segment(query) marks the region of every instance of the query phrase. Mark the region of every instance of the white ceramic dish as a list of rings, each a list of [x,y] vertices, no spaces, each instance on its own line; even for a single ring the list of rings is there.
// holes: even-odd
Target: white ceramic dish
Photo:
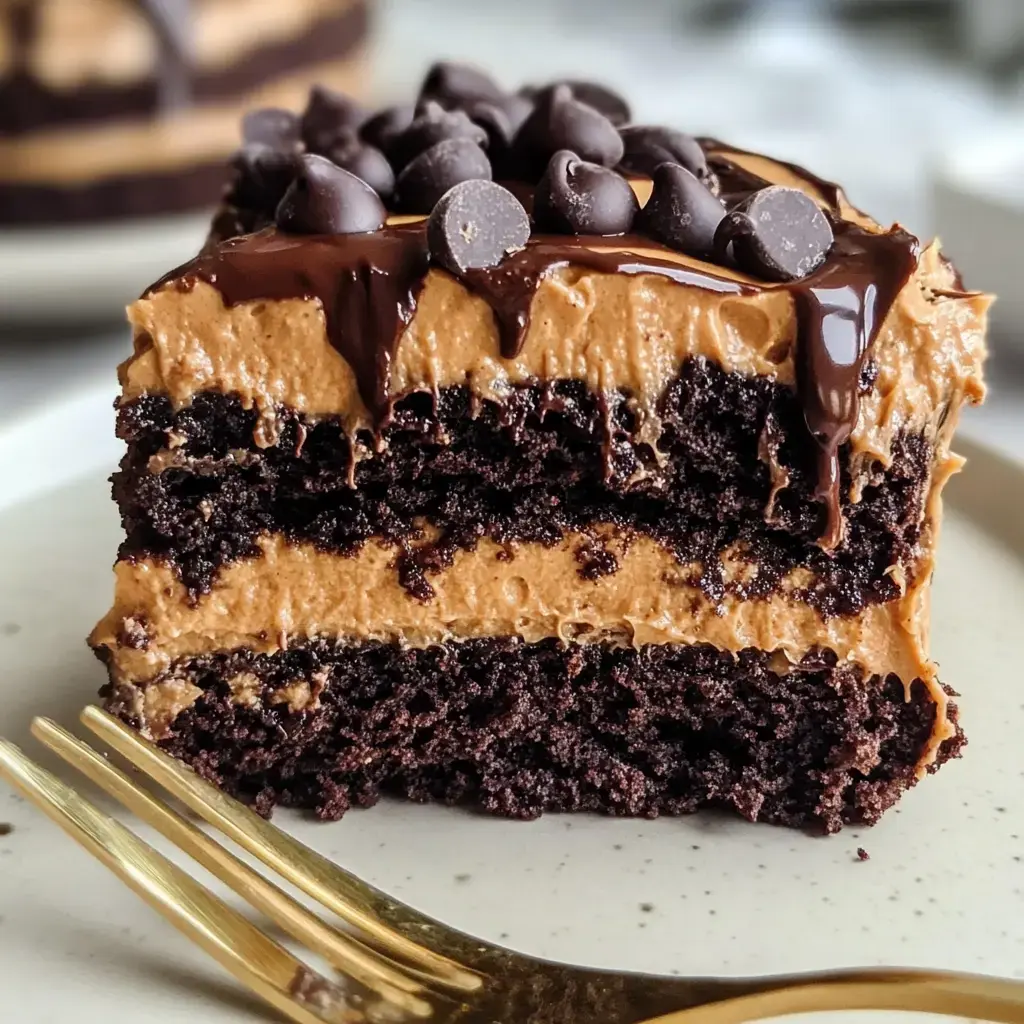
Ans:
[[[1024,698],[1020,686],[1020,627],[1024,613],[1024,471],[984,450],[965,445],[973,459],[966,473],[953,483],[934,602],[934,648],[945,678],[959,690],[970,745],[965,756],[913,791],[876,827],[824,839],[712,815],[653,821],[554,815],[526,824],[480,817],[465,811],[387,802],[329,825],[282,813],[279,823],[385,890],[467,930],[545,956],[598,965],[690,974],[746,974],[877,964],[941,967],[1024,977]],[[0,1019],[18,1024],[73,1020],[78,1024],[215,1024],[274,1019],[38,812],[0,785],[0,820],[14,827],[0,842]],[[26,732],[31,716],[43,713],[73,726],[78,708],[92,699],[104,676],[82,639],[111,599],[111,562],[121,532],[104,478],[118,453],[111,436],[109,390],[39,412],[33,421],[0,432],[0,733],[52,764]],[[858,862],[857,847],[868,850],[870,861]],[[73,439],[74,459],[63,453]]]
[[[0,323],[61,323],[121,319],[124,306],[168,270],[192,257],[201,245],[210,220],[208,213],[118,223],[29,229],[0,229]]]
[[[1024,234],[1024,121],[1019,116],[1014,124],[1006,125],[998,136],[963,145],[940,161],[936,168],[933,184],[934,223],[945,251],[958,267],[968,287],[996,293],[998,300],[991,309],[992,331],[1000,343],[1012,345],[1024,353],[1024,289],[1020,288],[1024,265],[1020,241]]]

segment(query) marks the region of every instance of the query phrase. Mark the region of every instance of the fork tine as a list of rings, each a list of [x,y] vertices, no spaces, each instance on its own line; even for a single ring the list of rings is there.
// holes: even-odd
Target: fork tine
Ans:
[[[343,973],[402,1007],[414,1016],[427,1017],[431,1012],[430,1004],[415,996],[424,992],[423,986],[354,937],[346,935],[328,925],[269,880],[254,870],[178,814],[146,792],[89,746],[55,723],[45,718],[36,718],[30,727],[33,735],[134,813],[153,827],[259,910],[312,950],[322,955]]]
[[[98,707],[88,705],[81,714],[81,721],[98,736],[217,829],[303,891],[372,939],[375,945],[392,957],[429,974],[436,982],[463,993],[479,991],[484,978],[451,959],[409,938],[410,933],[422,937],[422,942],[443,941],[473,949],[482,945],[388,896],[307,847],[226,794]]]
[[[14,744],[0,738],[0,773],[158,912],[264,1000],[298,1024],[338,1024],[340,1020],[364,1022],[375,1019],[385,1003],[378,994],[356,983],[343,987],[319,975],[116,820],[106,814],[31,760]],[[408,1014],[399,1014],[396,1020],[408,1020]]]

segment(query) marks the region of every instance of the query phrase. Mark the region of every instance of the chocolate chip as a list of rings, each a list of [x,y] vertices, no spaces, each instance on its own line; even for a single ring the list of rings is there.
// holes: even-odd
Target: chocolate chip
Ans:
[[[543,173],[551,156],[559,150],[572,150],[580,159],[610,167],[617,165],[621,160],[624,150],[623,142],[611,121],[596,109],[574,98],[570,86],[562,84],[540,94],[533,110],[522,125],[514,141],[515,155],[526,175],[532,179]]]
[[[277,208],[275,222],[281,231],[298,234],[351,234],[375,231],[383,226],[387,216],[385,208],[376,192],[362,179],[340,168],[324,157],[308,154],[300,157],[298,173]]]
[[[683,252],[695,254],[710,254],[714,249],[717,229],[727,214],[718,198],[686,168],[674,163],[663,163],[654,169],[652,194],[637,220],[638,229],[670,247]]]
[[[533,216],[539,230],[562,234],[620,235],[630,230],[639,207],[634,191],[626,180],[615,171],[596,164],[579,160],[573,152],[562,150],[553,155],[543,176],[534,193]]]
[[[620,133],[626,149],[620,165],[628,171],[651,176],[659,164],[669,162],[681,165],[701,180],[706,180],[710,173],[704,151],[694,137],[681,131],[659,126],[638,126],[621,127]]]
[[[269,216],[278,204],[297,173],[299,157],[296,152],[285,150],[261,142],[249,142],[232,156],[231,163],[237,174],[225,198],[228,203],[241,208],[266,211]]]
[[[249,111],[244,116],[242,122],[242,135],[244,143],[260,143],[280,149],[296,149],[301,141],[300,121],[293,112],[279,108],[267,107]]]
[[[387,154],[396,170],[400,171],[416,157],[440,141],[458,138],[467,139],[481,147],[487,147],[488,133],[479,125],[473,122],[463,110],[448,111],[433,100],[426,100],[414,120],[407,129],[395,138]]]
[[[448,190],[459,183],[473,179],[492,179],[491,167],[486,155],[476,143],[467,138],[451,138],[439,142],[418,156],[399,174],[395,189],[395,209],[405,213],[428,213]]]
[[[335,143],[324,153],[334,164],[362,179],[384,199],[389,198],[394,190],[395,176],[389,161],[380,150],[364,142],[350,130],[337,139]]]
[[[505,93],[487,73],[471,65],[454,62],[437,62],[430,68],[420,90],[419,101],[430,99],[449,109],[462,106],[476,100],[499,100]]]
[[[362,139],[388,155],[394,141],[412,122],[415,116],[414,106],[408,105],[399,105],[386,108],[369,118],[360,126],[359,133]]]
[[[514,168],[510,161],[511,145],[515,134],[532,109],[532,103],[519,96],[509,96],[495,102],[483,100],[474,101],[464,108],[471,120],[482,127],[488,136],[487,152],[496,176],[514,176]]]
[[[781,282],[805,277],[816,269],[825,259],[834,239],[830,223],[818,205],[803,191],[781,186],[769,186],[751,194],[729,213],[719,227],[715,240],[715,248],[723,253],[731,243],[733,257],[739,267],[754,276]]]
[[[495,266],[510,252],[524,248],[530,236],[530,221],[525,209],[512,193],[494,182],[478,179],[461,182],[444,194],[435,206],[427,222],[427,238],[431,259],[457,275],[471,269]]]
[[[553,83],[536,90],[521,90],[521,94],[529,97],[537,101],[558,86],[568,86],[575,98],[599,111],[616,126],[627,123],[631,118],[631,110],[625,99],[611,89],[597,83],[583,80],[566,80]]]
[[[338,141],[341,135],[357,128],[365,119],[365,113],[361,105],[345,94],[317,85],[311,90],[308,102],[300,122],[302,137],[309,151],[323,153]]]

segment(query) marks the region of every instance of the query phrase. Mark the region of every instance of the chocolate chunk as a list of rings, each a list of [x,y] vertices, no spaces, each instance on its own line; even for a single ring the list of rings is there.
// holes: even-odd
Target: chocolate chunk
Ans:
[[[490,180],[492,176],[490,164],[485,153],[475,142],[467,138],[451,138],[439,142],[415,158],[399,175],[396,183],[394,203],[397,210],[404,213],[428,213],[450,188],[465,181],[476,179]]]
[[[717,230],[727,214],[720,200],[688,169],[676,163],[662,163],[656,167],[652,175],[653,187],[651,196],[637,219],[638,229],[673,249],[687,253],[705,255],[714,251]]]
[[[384,109],[369,118],[360,126],[359,133],[362,139],[388,155],[393,142],[404,130],[410,126],[415,116],[414,106],[409,105],[398,105]]]
[[[635,193],[627,181],[615,171],[600,165],[580,160],[571,151],[563,150],[553,155],[543,176],[534,193],[533,216],[539,230],[562,234],[618,235],[629,231],[640,208]]]
[[[519,93],[536,101],[559,86],[568,86],[575,98],[599,111],[616,126],[626,124],[631,118],[631,110],[625,99],[607,87],[593,82],[581,80],[567,80],[552,83],[539,89],[523,89]]]
[[[282,149],[297,149],[301,141],[301,133],[299,119],[293,112],[278,108],[268,107],[248,111],[242,119],[242,135],[244,143],[259,143]]]
[[[423,103],[413,123],[395,138],[387,153],[395,169],[399,172],[416,157],[440,141],[458,138],[467,139],[484,149],[488,142],[487,132],[479,125],[473,122],[463,110],[448,111],[433,100],[428,100]]]
[[[583,160],[611,167],[620,163],[624,150],[623,142],[611,121],[596,109],[574,98],[569,85],[561,84],[539,94],[535,107],[522,125],[514,141],[514,151],[523,173],[532,179],[542,174],[552,155],[560,150],[570,150]]]
[[[481,100],[496,101],[504,95],[504,91],[487,73],[471,65],[460,63],[443,61],[434,64],[429,70],[421,88],[418,101],[433,100],[448,109],[464,106],[473,101]]]
[[[317,85],[311,91],[306,108],[302,115],[300,123],[302,137],[308,150],[317,153],[325,153],[344,134],[358,128],[366,116],[362,106],[345,94]]]
[[[297,175],[285,194],[276,211],[276,224],[281,231],[298,234],[349,234],[371,232],[383,227],[387,215],[384,205],[377,194],[366,182],[319,155],[307,154],[300,158]]]
[[[683,132],[660,126],[629,126],[619,130],[626,149],[620,165],[627,171],[652,176],[657,166],[662,163],[669,162],[681,165],[701,180],[706,180],[710,173],[704,151],[694,137]]]
[[[715,242],[716,251],[723,252],[731,245],[733,257],[740,268],[752,275],[772,281],[784,282],[804,277],[814,271],[825,259],[834,241],[833,231],[827,217],[815,202],[801,190],[779,186],[770,186],[752,193],[727,215],[719,227]]]
[[[324,154],[336,165],[362,179],[384,199],[389,198],[394,190],[395,176],[389,161],[380,150],[362,141],[353,131],[349,131],[338,138],[335,142]]]
[[[463,108],[472,121],[482,127],[488,136],[487,152],[496,176],[514,176],[514,167],[510,159],[512,141],[519,128],[533,108],[529,100],[516,96],[507,96],[498,101],[477,100]]]
[[[260,142],[249,142],[234,154],[230,163],[237,173],[225,199],[229,203],[240,208],[265,211],[270,217],[297,173],[299,156],[296,152],[285,150]]]
[[[431,259],[457,275],[467,270],[496,266],[507,253],[524,248],[530,236],[530,221],[525,209],[512,193],[492,181],[477,179],[461,182],[445,193],[434,207],[427,224],[427,239]]]

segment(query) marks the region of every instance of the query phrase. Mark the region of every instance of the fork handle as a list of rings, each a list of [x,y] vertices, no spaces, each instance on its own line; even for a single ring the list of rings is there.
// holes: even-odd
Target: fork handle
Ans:
[[[909,1011],[1017,1024],[1024,1024],[1024,982],[992,977],[941,971],[867,969],[727,982],[722,986],[720,998],[657,1018],[658,1024],[684,1024],[699,1019],[701,1024],[734,1024],[791,1014],[811,1012],[866,1010]]]

